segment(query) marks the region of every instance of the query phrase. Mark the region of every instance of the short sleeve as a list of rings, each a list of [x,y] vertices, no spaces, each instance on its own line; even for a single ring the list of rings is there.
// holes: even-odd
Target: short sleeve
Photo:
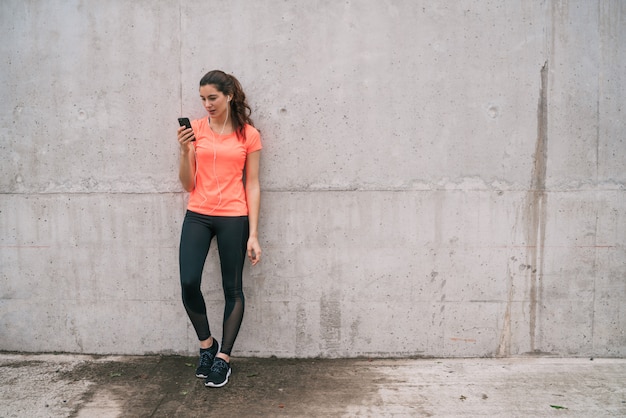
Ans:
[[[262,149],[262,144],[260,134],[257,129],[256,129],[250,125],[247,125],[246,140],[246,153],[249,154],[253,152],[258,151]]]

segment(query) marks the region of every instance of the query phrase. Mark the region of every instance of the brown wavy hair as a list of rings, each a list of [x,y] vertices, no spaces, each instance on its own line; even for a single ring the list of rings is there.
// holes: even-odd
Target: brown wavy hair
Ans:
[[[246,100],[245,94],[239,82],[235,77],[220,70],[213,70],[204,75],[199,83],[200,87],[207,85],[213,85],[219,91],[226,95],[232,96],[230,103],[230,113],[232,118],[233,128],[238,138],[245,142],[246,138],[245,131],[245,125],[248,124],[254,126],[252,119],[250,117],[251,109]]]

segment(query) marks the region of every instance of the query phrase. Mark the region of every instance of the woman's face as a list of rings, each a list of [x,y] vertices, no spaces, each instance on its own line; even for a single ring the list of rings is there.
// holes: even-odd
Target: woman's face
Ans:
[[[203,103],[203,105],[209,114],[210,118],[220,118],[224,113],[224,117],[228,105],[229,105],[227,96],[218,90],[215,85],[210,84],[199,87],[200,97]]]

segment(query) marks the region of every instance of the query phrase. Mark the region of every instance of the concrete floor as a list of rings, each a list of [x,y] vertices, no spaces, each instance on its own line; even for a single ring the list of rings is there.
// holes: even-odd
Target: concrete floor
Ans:
[[[0,417],[210,417],[286,416],[291,417],[451,417],[493,416],[504,417],[607,417],[626,416],[626,359],[515,358],[511,359],[307,359],[293,360],[271,359],[232,359],[233,372],[229,384],[221,389],[205,388],[201,379],[194,378],[195,358],[172,356],[121,357],[115,356],[0,354]]]

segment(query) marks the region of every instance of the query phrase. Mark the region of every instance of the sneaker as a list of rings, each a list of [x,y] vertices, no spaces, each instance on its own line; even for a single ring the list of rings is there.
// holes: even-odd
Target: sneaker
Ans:
[[[211,368],[209,375],[206,379],[205,386],[210,387],[214,387],[218,388],[223,386],[227,384],[229,377],[231,373],[231,369],[229,363],[222,358],[216,357]]]
[[[198,366],[196,370],[196,377],[201,378],[208,378],[212,366],[219,347],[217,342],[214,338],[212,346],[208,349],[200,349],[200,356]]]

